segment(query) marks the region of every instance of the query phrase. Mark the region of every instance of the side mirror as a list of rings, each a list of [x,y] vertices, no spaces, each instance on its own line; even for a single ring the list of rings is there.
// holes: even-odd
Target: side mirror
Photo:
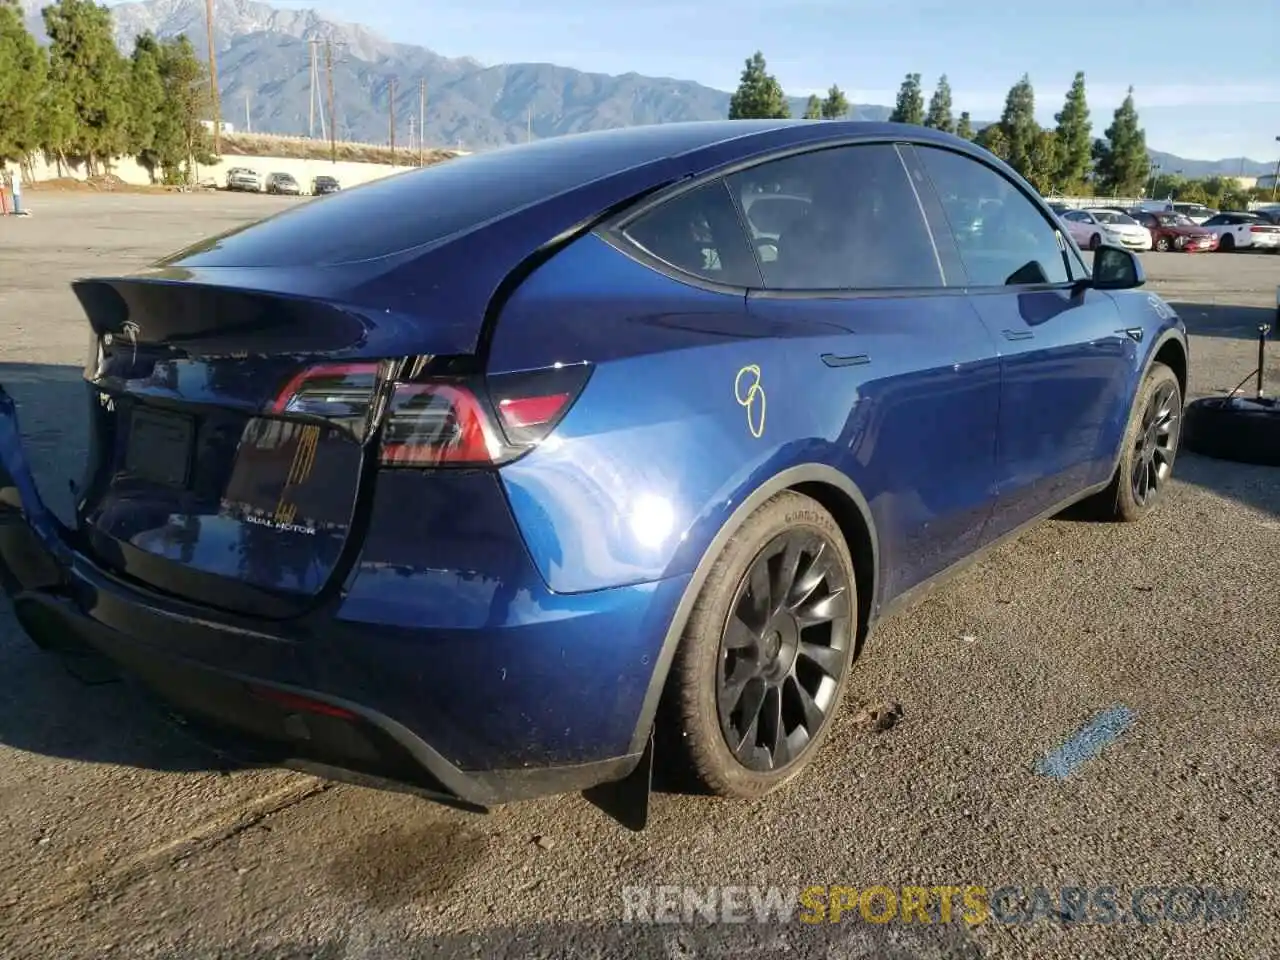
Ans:
[[[1110,290],[1132,289],[1146,284],[1145,272],[1139,259],[1131,250],[1105,244],[1097,248],[1094,254],[1092,274],[1092,285],[1095,289]]]

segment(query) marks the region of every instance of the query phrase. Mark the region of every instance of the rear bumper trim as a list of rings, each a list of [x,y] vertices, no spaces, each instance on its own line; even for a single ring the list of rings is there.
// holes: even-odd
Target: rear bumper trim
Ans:
[[[510,770],[471,771],[459,769],[406,726],[363,705],[303,687],[210,667],[173,654],[106,626],[79,611],[71,600],[42,591],[23,591],[13,598],[18,620],[38,645],[67,654],[92,652],[125,669],[180,713],[243,737],[278,765],[351,774],[357,781],[384,780],[482,808],[545,795],[573,792],[625,777],[640,762],[640,754],[584,764]],[[288,697],[302,698],[334,708],[327,712],[288,709]],[[257,692],[265,688],[288,696],[268,699]],[[7,563],[7,554],[0,554],[0,563]]]

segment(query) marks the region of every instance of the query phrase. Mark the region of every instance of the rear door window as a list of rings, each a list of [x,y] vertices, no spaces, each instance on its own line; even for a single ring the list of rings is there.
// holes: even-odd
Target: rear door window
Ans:
[[[1071,279],[1065,245],[1059,230],[1012,181],[983,163],[954,151],[917,145],[916,152],[934,184],[972,285],[980,287],[1066,283]],[[1120,219],[1118,214],[1108,215]]]
[[[744,214],[768,289],[779,290],[864,290],[942,287],[944,282],[943,272],[916,193],[895,147],[887,143],[822,149],[764,163],[724,178],[730,192]]]

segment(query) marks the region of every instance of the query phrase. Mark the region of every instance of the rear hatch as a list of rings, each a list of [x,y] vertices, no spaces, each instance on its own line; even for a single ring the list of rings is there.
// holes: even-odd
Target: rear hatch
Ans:
[[[355,356],[366,336],[358,314],[318,302],[272,293],[129,279],[77,283],[75,289],[95,330],[85,374],[90,393],[91,453],[77,499],[77,521],[90,551],[100,563],[165,592],[253,614],[287,616],[318,595],[337,571],[351,531],[379,381],[387,378],[387,366]],[[337,353],[347,360],[320,363],[319,358]]]

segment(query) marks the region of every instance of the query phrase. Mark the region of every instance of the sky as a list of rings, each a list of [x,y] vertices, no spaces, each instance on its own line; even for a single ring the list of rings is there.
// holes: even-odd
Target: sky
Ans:
[[[485,63],[536,61],[613,74],[629,72],[694,80],[726,91],[735,88],[745,59],[759,48],[788,94],[805,95],[839,84],[854,102],[891,105],[904,73],[921,72],[927,93],[945,72],[953,88],[956,113],[967,109],[975,119],[998,119],[1008,89],[1026,71],[1035,85],[1039,122],[1050,125],[1076,70],[1084,70],[1096,136],[1101,134],[1131,84],[1150,148],[1200,160],[1242,156],[1269,163],[1280,150],[1280,1],[1254,0],[1224,6],[1204,0],[1086,0],[1076,3],[980,0],[582,0],[275,0],[276,7],[315,7],[331,17],[365,25],[397,41],[420,44],[446,56],[471,56]]]

